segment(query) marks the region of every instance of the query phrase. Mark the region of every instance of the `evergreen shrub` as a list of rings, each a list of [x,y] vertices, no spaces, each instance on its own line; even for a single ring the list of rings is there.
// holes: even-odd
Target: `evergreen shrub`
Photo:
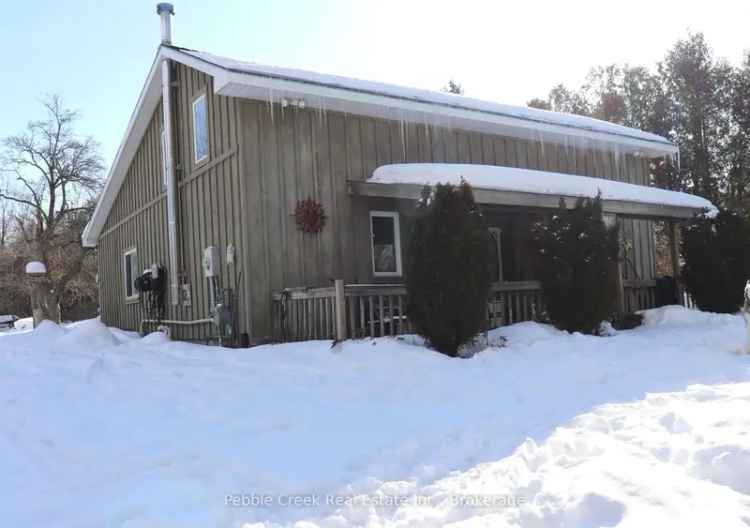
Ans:
[[[562,200],[559,208],[549,220],[535,223],[532,227],[532,238],[540,256],[537,273],[541,283],[548,317],[557,328],[568,331],[576,331],[588,334],[597,333],[601,322],[610,319],[617,299],[617,265],[619,249],[617,224],[608,228],[604,222],[600,197],[593,199],[579,199],[573,209],[566,209]]]
[[[459,186],[438,184],[434,189],[426,188],[418,205],[410,240],[406,269],[407,307],[409,317],[416,331],[436,350],[450,356],[456,356],[460,347],[471,340],[485,328],[487,317],[487,299],[491,279],[490,272],[491,251],[490,238],[480,210],[475,203],[471,186],[463,180]]]

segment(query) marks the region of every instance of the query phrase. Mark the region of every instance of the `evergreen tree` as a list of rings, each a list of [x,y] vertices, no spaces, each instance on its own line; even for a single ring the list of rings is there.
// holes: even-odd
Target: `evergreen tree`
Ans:
[[[731,128],[732,67],[725,62],[715,60],[702,34],[688,34],[686,39],[678,41],[659,65],[658,70],[671,104],[668,110],[672,115],[671,119],[674,129],[673,138],[680,148],[682,175],[691,191],[718,203],[726,166],[721,156]]]
[[[450,79],[447,85],[442,88],[442,91],[448,93],[459,95],[464,95],[464,89],[462,85],[454,80]]]
[[[545,110],[552,110],[551,105],[548,101],[543,99],[537,98],[533,98],[527,102],[527,106],[531,108],[535,108]]]
[[[597,196],[595,199],[579,199],[574,209],[567,209],[561,199],[561,207],[548,222],[540,222],[534,225],[532,233],[534,242],[540,253],[539,275],[548,314],[555,327],[569,331],[577,331],[589,334],[597,332],[601,322],[609,319],[617,297],[618,226],[607,227],[603,221],[601,201]]]
[[[580,90],[572,90],[560,84],[552,88],[546,101],[551,110],[586,115],[651,132],[670,139],[680,147],[681,158],[680,171],[670,159],[654,159],[651,166],[651,180],[657,186],[674,190],[693,192],[718,203],[750,209],[746,188],[750,184],[748,124],[750,117],[750,67],[747,62],[737,71],[725,61],[715,59],[703,35],[690,33],[670,48],[654,74],[644,67],[613,64],[592,68]],[[529,106],[539,107],[540,99],[531,99]]]
[[[735,313],[742,303],[745,282],[750,276],[750,227],[746,218],[735,212],[723,210],[714,218],[709,218],[704,215],[698,216],[682,227],[682,254],[684,261],[682,275],[687,289],[701,310],[716,312]]]
[[[558,112],[589,116],[591,114],[590,105],[583,94],[569,89],[564,84],[558,84],[549,92],[548,100],[551,110]]]
[[[407,313],[415,329],[435,349],[449,356],[456,356],[460,346],[475,337],[486,325],[488,293],[491,279],[490,273],[491,250],[489,234],[484,224],[482,215],[475,203],[472,190],[468,183],[462,182],[459,186],[438,185],[432,190],[427,187],[418,206],[411,237],[406,271]]]
[[[726,207],[742,210],[746,216],[750,215],[750,53],[746,53],[742,67],[736,71],[733,79],[732,112],[733,129],[726,146],[724,154],[727,159],[728,169],[724,203]]]

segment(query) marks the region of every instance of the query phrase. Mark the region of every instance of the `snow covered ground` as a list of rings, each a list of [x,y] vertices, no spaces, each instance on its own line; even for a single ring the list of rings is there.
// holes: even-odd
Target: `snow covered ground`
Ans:
[[[508,339],[506,347],[489,349],[468,360],[446,358],[409,340],[382,339],[346,342],[332,349],[327,341],[231,350],[168,342],[159,334],[142,338],[89,321],[62,328],[48,323],[33,331],[13,331],[0,335],[0,514],[2,526],[150,527],[261,526],[486,526],[490,527],[699,526],[750,526],[750,357],[742,354],[747,341],[742,318],[669,308],[647,312],[646,325],[605,339],[566,333],[528,322],[494,331]]]

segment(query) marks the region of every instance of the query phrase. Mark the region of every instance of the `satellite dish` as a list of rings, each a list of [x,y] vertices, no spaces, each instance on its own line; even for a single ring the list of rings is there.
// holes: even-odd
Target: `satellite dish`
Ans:
[[[26,274],[33,276],[37,276],[46,275],[47,271],[45,264],[39,261],[32,261],[26,264],[25,270]]]

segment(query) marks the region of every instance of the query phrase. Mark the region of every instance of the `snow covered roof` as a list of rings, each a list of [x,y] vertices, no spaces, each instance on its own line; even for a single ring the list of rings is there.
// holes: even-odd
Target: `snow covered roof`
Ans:
[[[551,196],[556,199],[548,203],[554,204],[559,197],[593,197],[600,193],[603,200],[608,201],[626,202],[689,209],[695,211],[706,209],[712,212],[716,210],[715,206],[709,201],[699,196],[657,188],[598,178],[519,168],[466,164],[401,164],[385,165],[377,168],[367,183],[380,184],[434,185],[440,183],[458,184],[463,179],[476,189],[499,191],[506,191]]]
[[[455,95],[313,72],[255,64],[179,47],[162,45],[158,50],[121,143],[111,167],[104,189],[91,220],[83,233],[82,242],[87,248],[96,246],[99,236],[142,137],[161,98],[161,61],[166,58],[186,65],[213,77],[214,94],[273,102],[285,98],[304,101],[307,107],[367,116],[502,135],[536,141],[610,150],[619,153],[637,152],[649,157],[670,156],[678,152],[677,147],[665,138],[638,130],[586,117],[506,105]]]
[[[447,124],[443,118],[466,119],[492,125],[480,129],[520,137],[556,142],[566,135],[571,144],[575,142],[575,138],[609,142],[623,150],[641,150],[655,156],[675,154],[678,148],[662,136],[588,117],[504,104],[452,94],[389,84],[303,70],[266,65],[218,56],[210,53],[182,48],[171,48],[204,63],[222,68],[227,74],[221,77],[221,83],[215,87],[215,93],[277,101],[283,97],[309,97],[308,105],[321,108],[369,115],[373,112],[379,117],[411,119],[417,118],[419,122]],[[377,111],[369,106],[385,106],[391,111]],[[471,116],[460,116],[461,111],[470,112]],[[450,122],[462,127],[467,124]]]

